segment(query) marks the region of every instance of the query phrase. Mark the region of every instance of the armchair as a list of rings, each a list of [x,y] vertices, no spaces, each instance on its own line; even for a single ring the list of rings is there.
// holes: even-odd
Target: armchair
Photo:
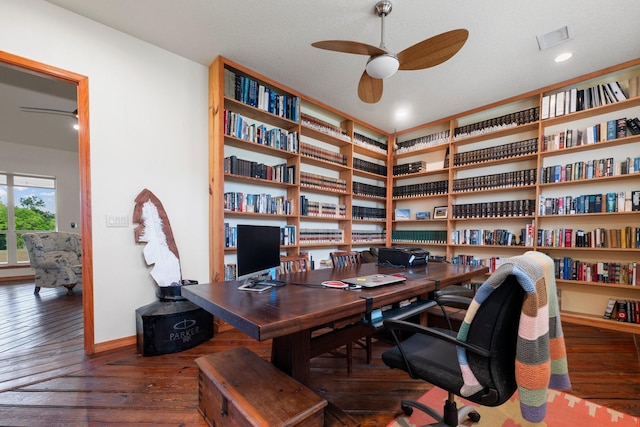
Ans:
[[[37,233],[24,233],[22,236],[28,252],[31,267],[35,270],[35,288],[34,293],[38,294],[42,286],[51,288],[63,286],[67,289],[67,294],[72,295],[74,286],[81,284],[82,262],[81,238],[78,234],[62,232],[39,232]]]

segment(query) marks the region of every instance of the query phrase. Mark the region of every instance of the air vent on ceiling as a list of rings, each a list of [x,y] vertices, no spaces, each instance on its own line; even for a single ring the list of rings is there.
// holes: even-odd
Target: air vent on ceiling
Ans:
[[[540,50],[544,50],[569,40],[573,37],[572,36],[567,26],[558,29],[542,35],[537,36],[538,45]]]

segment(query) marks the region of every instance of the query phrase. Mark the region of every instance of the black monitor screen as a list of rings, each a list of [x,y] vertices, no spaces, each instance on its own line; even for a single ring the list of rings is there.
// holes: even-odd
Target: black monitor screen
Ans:
[[[280,227],[276,226],[246,225],[237,225],[237,271],[239,280],[245,279],[257,275],[268,272],[271,268],[279,267],[280,263]]]

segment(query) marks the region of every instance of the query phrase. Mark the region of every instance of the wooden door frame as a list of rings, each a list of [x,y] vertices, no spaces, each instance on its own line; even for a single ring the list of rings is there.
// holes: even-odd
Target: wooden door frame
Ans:
[[[2,51],[0,51],[0,62],[21,69],[77,85],[77,100],[79,129],[78,134],[79,172],[81,199],[81,211],[82,259],[82,287],[83,309],[84,347],[86,354],[91,355],[95,353],[94,316],[93,271],[91,212],[90,167],[89,120],[88,87],[88,77]]]

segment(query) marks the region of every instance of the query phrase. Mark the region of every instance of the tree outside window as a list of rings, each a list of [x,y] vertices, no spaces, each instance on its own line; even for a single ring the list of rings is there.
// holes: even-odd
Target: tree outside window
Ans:
[[[52,231],[56,229],[55,206],[55,179],[48,177],[37,177],[24,175],[0,174],[0,265],[14,265],[28,262],[28,256],[22,238],[23,232],[38,231]]]

